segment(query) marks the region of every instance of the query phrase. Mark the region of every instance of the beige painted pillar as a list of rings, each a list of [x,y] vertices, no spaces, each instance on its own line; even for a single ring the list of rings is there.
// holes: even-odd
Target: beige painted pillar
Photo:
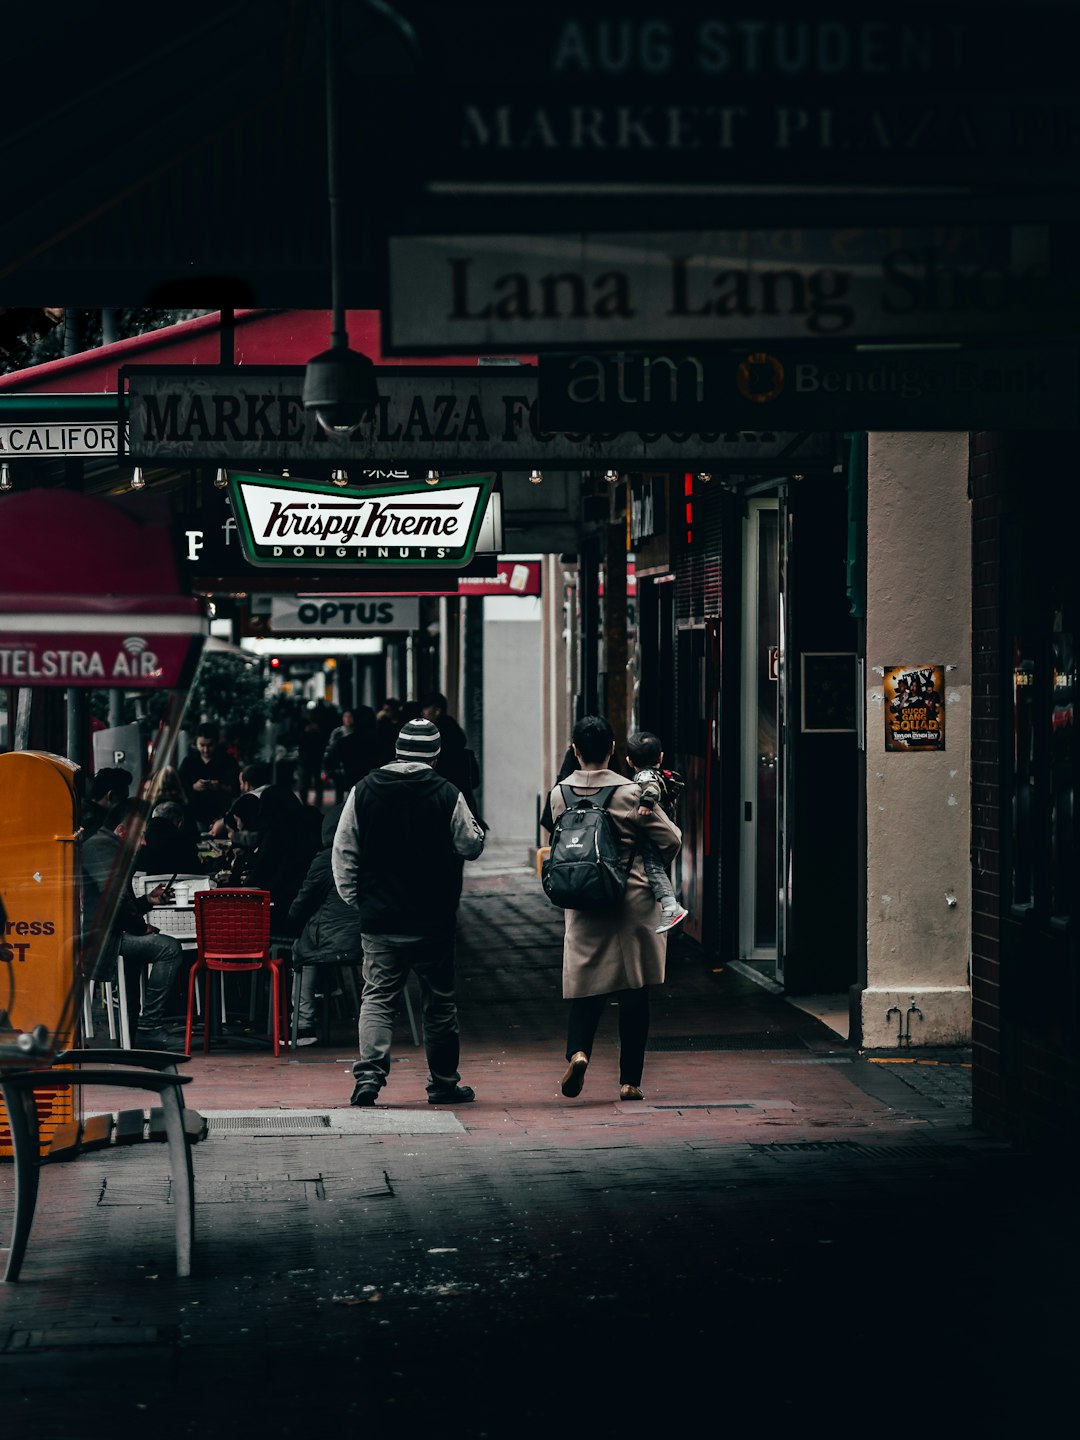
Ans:
[[[867,879],[867,985],[862,996],[862,1034],[865,1047],[896,1047],[899,1032],[910,1029],[911,1046],[961,1044],[970,1041],[970,848],[971,604],[970,512],[967,494],[968,438],[966,433],[873,433],[868,445],[866,653]],[[886,666],[945,666],[945,749],[943,753],[886,753],[883,676]]]

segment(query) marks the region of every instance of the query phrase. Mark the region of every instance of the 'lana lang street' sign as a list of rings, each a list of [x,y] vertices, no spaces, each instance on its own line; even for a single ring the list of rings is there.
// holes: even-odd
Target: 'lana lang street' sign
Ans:
[[[1040,226],[915,226],[650,233],[411,235],[389,238],[388,352],[412,354],[477,349],[499,352],[667,344],[751,344],[767,341],[934,340],[1066,330],[1076,321],[1076,283],[1067,275],[1051,275],[1049,232]]]
[[[419,489],[404,484],[367,488],[361,493],[346,493],[333,486],[305,481],[233,473],[230,488],[246,559],[255,566],[338,568],[360,564],[393,567],[458,567],[471,561],[491,492],[493,475],[449,477],[436,486]]]

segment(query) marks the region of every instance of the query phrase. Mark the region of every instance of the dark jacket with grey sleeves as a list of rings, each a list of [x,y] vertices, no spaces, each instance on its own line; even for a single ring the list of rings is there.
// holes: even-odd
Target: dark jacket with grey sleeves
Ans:
[[[461,890],[463,860],[476,858],[483,850],[484,834],[457,788],[424,763],[398,761],[371,772],[353,789],[345,803],[333,845],[332,864],[337,890],[345,902],[358,908],[363,934],[445,938],[453,934]]]

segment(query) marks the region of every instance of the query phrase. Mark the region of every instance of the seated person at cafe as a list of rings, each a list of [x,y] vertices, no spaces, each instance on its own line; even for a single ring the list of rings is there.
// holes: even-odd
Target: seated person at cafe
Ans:
[[[290,937],[299,934],[300,923],[289,919],[290,908],[307,874],[311,861],[321,846],[322,813],[313,806],[305,805],[290,787],[270,784],[259,796],[259,841],[247,872],[246,884],[271,891],[273,908],[272,929],[275,936]]]
[[[292,949],[293,963],[303,963],[298,1009],[298,1043],[302,1046],[317,1043],[315,1001],[318,985],[328,983],[327,969],[337,965],[362,966],[363,958],[360,914],[355,906],[347,905],[338,894],[331,868],[331,854],[342,805],[335,805],[324,817],[321,832],[321,848],[312,860],[305,879],[290,908],[289,920],[303,927]]]
[[[219,886],[246,886],[253,883],[249,877],[260,838],[260,798],[251,791],[240,796],[221,819],[223,835],[228,847],[222,856],[222,867],[215,877]]]
[[[273,780],[273,768],[268,762],[253,762],[240,770],[239,783],[241,797],[250,793],[258,796]],[[228,812],[211,825],[209,834],[215,839],[229,838]]]
[[[123,954],[130,1013],[140,1015],[133,1042],[136,1048],[164,1050],[171,1048],[164,1028],[168,1004],[174,997],[183,954],[180,942],[172,936],[161,934],[147,924],[147,912],[155,905],[168,902],[172,895],[167,884],[160,884],[139,900],[131,886],[132,855],[137,860],[146,821],[146,804],[137,801],[112,807],[102,827],[85,841],[81,850],[83,889],[83,934],[84,962],[95,980],[116,979],[118,954]],[[140,974],[146,969],[145,1000],[139,1013]]]
[[[84,840],[101,828],[111,807],[127,800],[133,778],[132,773],[126,769],[115,767],[103,767],[94,774],[90,781],[88,795],[80,810],[80,823]]]
[[[144,843],[137,856],[136,869],[154,875],[200,874],[201,865],[195,842],[185,826],[186,817],[184,807],[174,801],[164,801],[155,806],[146,827]]]

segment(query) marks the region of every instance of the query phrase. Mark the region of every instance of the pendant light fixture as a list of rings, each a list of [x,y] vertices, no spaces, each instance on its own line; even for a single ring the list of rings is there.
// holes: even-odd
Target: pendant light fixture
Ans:
[[[312,412],[324,433],[350,437],[371,414],[379,400],[374,364],[368,356],[349,349],[340,261],[342,243],[337,156],[337,105],[339,34],[339,0],[324,0],[324,84],[326,104],[327,162],[327,195],[329,208],[332,321],[331,348],[313,357],[306,366],[301,400],[305,411]]]

